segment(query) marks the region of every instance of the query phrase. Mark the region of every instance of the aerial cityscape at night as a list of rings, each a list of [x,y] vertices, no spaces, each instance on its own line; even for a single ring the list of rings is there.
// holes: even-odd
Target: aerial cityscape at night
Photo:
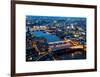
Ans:
[[[27,15],[26,18],[26,60],[27,62],[34,61],[45,61],[62,60],[75,60],[86,59],[86,28],[86,18],[84,17],[69,17],[53,16],[35,16]]]

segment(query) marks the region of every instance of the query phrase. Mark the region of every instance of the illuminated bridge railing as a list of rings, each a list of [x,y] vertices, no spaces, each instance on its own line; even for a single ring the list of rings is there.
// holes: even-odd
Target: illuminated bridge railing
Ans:
[[[58,41],[56,42],[50,42],[49,44],[49,48],[53,51],[59,50],[69,48],[73,45],[69,42],[62,41]]]

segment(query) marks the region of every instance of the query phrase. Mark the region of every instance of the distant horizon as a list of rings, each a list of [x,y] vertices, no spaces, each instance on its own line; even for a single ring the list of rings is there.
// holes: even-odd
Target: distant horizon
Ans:
[[[81,26],[82,28],[86,28],[86,21],[87,21],[86,17],[69,17],[55,16],[38,16],[26,15],[26,26],[38,25],[36,26],[42,25],[46,25],[50,26],[55,23],[54,22],[54,21],[58,21],[56,22],[62,26],[66,25],[75,24]],[[29,25],[29,24],[30,24],[31,25]]]
[[[52,19],[57,19],[55,18],[60,19],[69,19],[67,18],[72,19],[79,19],[86,20],[86,17],[72,17],[60,16],[44,16],[32,15],[26,15],[26,19],[38,19],[36,18],[40,19],[38,18],[42,19],[40,18],[45,19],[49,18]]]

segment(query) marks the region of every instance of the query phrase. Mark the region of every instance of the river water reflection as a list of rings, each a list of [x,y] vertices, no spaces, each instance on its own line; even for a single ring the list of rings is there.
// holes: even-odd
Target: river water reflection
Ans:
[[[34,31],[33,34],[38,37],[43,37],[47,39],[47,42],[51,42],[60,41],[60,38],[57,36],[53,34],[47,32],[39,31]]]

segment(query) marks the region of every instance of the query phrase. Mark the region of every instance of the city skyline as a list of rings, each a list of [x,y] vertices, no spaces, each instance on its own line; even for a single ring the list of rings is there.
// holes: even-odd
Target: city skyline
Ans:
[[[82,59],[86,59],[86,21],[87,21],[85,17],[69,17],[53,16],[35,16],[27,15],[26,18],[26,61],[43,61],[60,60],[65,60]]]
[[[68,17],[54,16],[35,16],[27,15],[26,18],[26,22],[27,26],[29,24],[40,26],[38,25],[48,25],[48,26],[52,25],[53,22],[54,24],[54,20],[56,22],[57,20],[60,24],[60,22],[63,23],[63,22],[65,23],[61,25],[66,25],[66,26],[72,23],[75,24],[82,24],[79,26],[81,26],[85,28],[86,27],[86,17]],[[37,21],[39,22],[36,22]],[[84,27],[84,26],[85,26],[85,27]]]

